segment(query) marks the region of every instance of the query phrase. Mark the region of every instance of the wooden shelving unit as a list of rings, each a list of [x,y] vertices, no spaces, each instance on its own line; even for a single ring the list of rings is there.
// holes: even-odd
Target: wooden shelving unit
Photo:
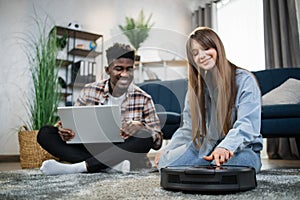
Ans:
[[[58,66],[63,67],[67,67],[72,64],[72,61],[58,59],[57,58],[56,62]]]
[[[157,65],[160,66],[158,65],[162,66],[160,65],[172,66],[176,67],[177,66],[186,66],[188,65],[187,60],[168,60],[164,61],[160,61],[146,62],[142,62],[143,65]]]
[[[70,51],[69,50],[69,54],[76,56],[87,57],[91,58],[95,58],[103,53],[100,52],[92,51],[84,49],[81,49],[75,48],[73,49]]]
[[[69,37],[76,37],[78,39],[88,40],[91,41],[95,41],[100,38],[104,36],[100,34],[97,34],[89,32],[82,31],[59,26],[55,26],[57,34],[60,35],[68,34],[66,35]]]
[[[162,80],[166,80],[168,78],[169,74],[168,74],[170,69],[178,69],[182,67],[186,67],[187,69],[188,64],[188,60],[162,60],[160,61],[148,61],[136,62],[135,65],[136,71],[137,69],[136,83],[140,83],[144,81]],[[146,73],[148,77],[149,78],[144,80],[143,72],[144,73]],[[159,73],[155,72],[158,69],[164,69],[159,71]]]
[[[64,98],[65,104],[72,105],[74,100],[73,97],[74,91],[74,87],[78,87],[80,88],[84,86],[87,82],[73,82],[75,78],[70,76],[74,76],[75,63],[78,62],[78,59],[83,61],[87,59],[94,61],[86,61],[95,63],[95,59],[99,56],[101,56],[101,61],[100,65],[102,69],[103,63],[103,35],[84,31],[80,30],[71,29],[66,27],[58,26],[54,26],[52,32],[55,28],[58,37],[67,36],[67,43],[66,52],[67,56],[66,60],[57,59],[57,63],[59,66],[64,68],[66,76],[64,78],[67,86],[64,91],[62,95]],[[76,44],[80,40],[88,42],[93,42],[98,45],[96,49],[78,48]],[[79,72],[78,67],[75,72],[77,73]]]

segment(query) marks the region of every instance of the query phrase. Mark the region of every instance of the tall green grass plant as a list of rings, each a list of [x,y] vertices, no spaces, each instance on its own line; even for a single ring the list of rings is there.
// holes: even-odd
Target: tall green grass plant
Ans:
[[[58,120],[57,113],[57,107],[59,103],[60,99],[60,86],[58,80],[59,62],[58,64],[56,60],[58,48],[57,41],[57,36],[55,28],[49,34],[49,31],[47,28],[47,19],[44,21],[35,18],[35,23],[37,27],[37,33],[33,34],[27,34],[27,38],[30,38],[25,40],[25,52],[27,56],[29,65],[30,73],[32,81],[32,86],[30,94],[27,100],[26,108],[29,116],[29,121],[27,125],[32,130],[39,130],[43,125],[52,124],[52,125]]]

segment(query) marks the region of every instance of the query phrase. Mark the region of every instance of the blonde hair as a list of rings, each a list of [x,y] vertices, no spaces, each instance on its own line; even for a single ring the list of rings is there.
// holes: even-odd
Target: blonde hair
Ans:
[[[196,147],[201,148],[202,135],[207,135],[206,122],[205,100],[204,95],[204,87],[205,83],[202,77],[204,71],[199,68],[194,62],[194,61],[191,49],[191,41],[194,40],[198,42],[204,49],[209,48],[214,48],[217,53],[216,65],[219,77],[216,79],[217,83],[218,91],[217,104],[216,108],[218,125],[221,132],[226,135],[231,128],[233,123],[231,119],[232,117],[232,109],[235,104],[237,90],[236,83],[236,66],[227,60],[223,44],[219,37],[212,29],[205,27],[198,27],[190,35],[186,45],[187,58],[189,63],[188,72],[189,82],[188,86],[189,94],[189,100],[192,123],[192,132],[193,142]]]

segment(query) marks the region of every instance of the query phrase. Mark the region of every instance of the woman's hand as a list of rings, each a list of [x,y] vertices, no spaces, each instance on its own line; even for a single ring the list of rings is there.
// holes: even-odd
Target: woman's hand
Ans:
[[[126,139],[133,135],[136,131],[140,129],[145,128],[145,127],[141,121],[127,121],[129,122],[124,122],[122,125],[121,131],[120,134],[123,139]]]
[[[161,156],[163,155],[164,151],[165,150],[161,150],[157,152],[154,159],[154,163],[157,168],[158,166],[158,164]]]
[[[58,126],[58,133],[62,140],[64,141],[68,141],[74,138],[75,134],[71,129],[67,129],[62,127],[62,125],[61,121],[58,121],[55,125],[57,128]]]
[[[233,151],[228,150],[224,148],[217,148],[211,153],[212,154],[208,156],[204,156],[203,158],[208,161],[210,161],[214,160],[216,165],[216,166],[220,167],[222,164],[226,163],[229,159],[233,157],[234,155]]]

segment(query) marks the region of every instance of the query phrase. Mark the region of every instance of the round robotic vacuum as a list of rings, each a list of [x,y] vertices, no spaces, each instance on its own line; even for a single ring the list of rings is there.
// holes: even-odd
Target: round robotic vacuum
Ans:
[[[162,168],[161,171],[161,187],[167,190],[180,191],[191,193],[210,193],[214,194],[221,193],[231,193],[253,189],[257,186],[256,175],[255,169],[250,167],[240,166],[233,166],[223,165],[222,167],[210,166],[182,166]]]

